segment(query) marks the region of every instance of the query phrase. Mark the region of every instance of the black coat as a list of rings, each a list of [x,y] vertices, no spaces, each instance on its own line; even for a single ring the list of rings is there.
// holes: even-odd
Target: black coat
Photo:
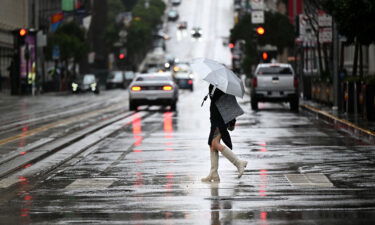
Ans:
[[[220,90],[216,88],[212,96],[211,94],[212,90],[214,87],[210,83],[209,89],[209,93],[211,101],[210,106],[210,118],[211,126],[210,133],[208,141],[208,143],[211,147],[211,143],[214,137],[214,133],[217,127],[219,129],[223,142],[231,149],[232,149],[232,145],[231,138],[227,129],[227,125],[225,124],[223,119],[215,103],[215,102],[225,93]]]

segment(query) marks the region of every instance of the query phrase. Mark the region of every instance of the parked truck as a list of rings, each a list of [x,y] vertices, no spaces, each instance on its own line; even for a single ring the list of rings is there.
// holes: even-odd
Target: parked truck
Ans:
[[[298,83],[298,79],[291,65],[290,64],[274,63],[263,63],[258,65],[253,76],[251,84],[251,108],[254,110],[258,110],[258,102],[289,102],[291,111],[298,112],[299,108]]]

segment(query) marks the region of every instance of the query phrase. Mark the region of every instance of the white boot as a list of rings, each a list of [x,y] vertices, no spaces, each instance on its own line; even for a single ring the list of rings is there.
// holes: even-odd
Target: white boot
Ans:
[[[219,182],[220,180],[220,178],[218,172],[219,154],[217,150],[213,150],[215,151],[210,151],[211,165],[211,167],[209,175],[206,177],[201,179],[202,182]]]
[[[223,156],[224,156],[233,164],[237,167],[239,173],[238,178],[240,178],[242,176],[247,165],[247,161],[240,160],[233,152],[233,151],[226,146],[224,146],[224,148],[221,152]]]

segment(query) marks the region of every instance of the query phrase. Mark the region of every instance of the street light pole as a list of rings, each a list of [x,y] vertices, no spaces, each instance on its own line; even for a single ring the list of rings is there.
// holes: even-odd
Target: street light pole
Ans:
[[[332,110],[337,111],[339,107],[339,75],[338,71],[339,51],[339,42],[337,26],[336,22],[333,20],[332,28],[333,35],[332,33],[333,43],[333,75],[334,95],[334,102]]]

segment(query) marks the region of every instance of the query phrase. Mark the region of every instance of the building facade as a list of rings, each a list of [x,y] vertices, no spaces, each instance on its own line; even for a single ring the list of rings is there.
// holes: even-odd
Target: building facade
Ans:
[[[0,3],[0,92],[10,92],[10,79],[9,70],[14,52],[13,47],[13,38],[12,31],[19,28],[23,27],[27,27],[29,24],[28,16],[29,18],[29,1],[25,0],[2,0]]]
[[[46,34],[49,32],[50,23],[50,19],[52,15],[60,11],[61,11],[61,0],[1,0],[0,3],[0,92],[6,93],[10,93],[11,86],[10,81],[10,68],[15,51],[12,31],[22,28],[32,28],[39,32]],[[39,55],[43,60],[43,51],[39,49]],[[40,74],[44,70],[39,70]]]

